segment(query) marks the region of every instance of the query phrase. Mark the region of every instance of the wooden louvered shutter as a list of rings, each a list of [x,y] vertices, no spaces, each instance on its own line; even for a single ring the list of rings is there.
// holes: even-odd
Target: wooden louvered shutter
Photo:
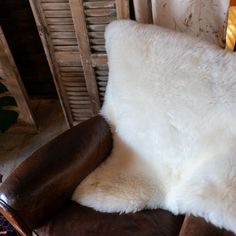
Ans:
[[[231,6],[228,13],[228,24],[226,38],[226,45],[227,49],[234,50],[234,51],[236,50],[235,46],[236,48],[236,6],[235,6]],[[236,1],[235,0],[235,5],[236,5]]]
[[[69,125],[72,126],[97,114],[102,103],[106,85],[108,73],[104,43],[104,31],[106,24],[117,18],[129,18],[129,0],[108,0],[106,1],[96,0],[29,0],[38,28],[39,32],[55,82],[62,106]]]

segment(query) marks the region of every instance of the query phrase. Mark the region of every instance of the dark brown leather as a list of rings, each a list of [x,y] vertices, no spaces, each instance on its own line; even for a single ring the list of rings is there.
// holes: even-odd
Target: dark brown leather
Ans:
[[[84,207],[76,203],[71,202],[65,209],[43,226],[35,231],[41,236],[111,236],[174,236],[178,236],[184,217],[185,216],[175,216],[168,211],[160,210],[148,210],[139,212],[132,214],[128,214],[100,213],[90,208]]]
[[[112,147],[112,138],[109,127],[102,117],[97,116],[67,131],[52,141],[41,148],[19,166],[6,180],[0,188],[0,199],[4,202],[12,209],[18,217],[24,219],[24,223],[31,229],[32,229],[51,217],[54,213],[60,210],[63,205],[69,200],[76,186],[107,157]],[[7,214],[2,209],[2,214]]]
[[[178,235],[183,220],[183,216],[175,216],[168,212],[163,210],[156,210],[144,211],[133,214],[124,214],[124,215],[104,213],[100,213],[72,202],[70,199],[73,191],[80,181],[99,165],[108,155],[112,147],[112,138],[109,127],[102,117],[98,116],[75,127],[59,136],[49,143],[41,148],[19,166],[0,187],[0,211],[17,229],[23,235],[31,235],[31,230],[37,228],[38,235],[47,236],[66,236],[90,236],[104,236],[108,235],[114,236],[139,235],[146,236],[150,235],[163,236],[170,236]],[[212,225],[207,223],[201,218],[191,217],[185,220],[180,233],[181,236],[234,236],[234,234],[224,230],[219,229]]]
[[[203,218],[197,217],[190,215],[191,216],[186,216],[180,234],[180,236],[235,236],[235,234],[224,229],[222,229],[218,228],[211,224],[206,222]]]

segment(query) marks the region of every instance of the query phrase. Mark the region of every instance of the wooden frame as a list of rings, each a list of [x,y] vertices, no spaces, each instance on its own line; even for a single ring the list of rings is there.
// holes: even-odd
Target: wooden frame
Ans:
[[[130,17],[130,11],[129,0],[116,0],[116,5],[117,15],[117,19],[129,19]]]
[[[9,130],[11,131],[30,132],[28,133],[36,132],[37,129],[33,114],[30,108],[30,103],[26,91],[22,82],[17,68],[11,53],[5,37],[0,26],[0,77],[2,78],[1,82],[6,86],[9,92],[9,95],[14,97],[18,106],[14,109],[19,113],[18,122]]]

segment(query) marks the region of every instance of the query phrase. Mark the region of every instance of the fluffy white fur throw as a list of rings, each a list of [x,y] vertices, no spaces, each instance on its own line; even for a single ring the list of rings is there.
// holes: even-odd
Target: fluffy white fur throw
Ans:
[[[176,214],[183,213],[190,213],[202,217],[218,226],[226,228],[236,232],[236,58],[235,54],[222,50],[211,44],[189,36],[152,25],[144,25],[125,20],[111,23],[107,28],[105,35],[109,66],[109,80],[105,97],[105,103],[101,112],[110,124],[112,129],[114,140],[114,148],[109,158],[79,185],[73,195],[73,199],[83,205],[92,207],[99,211],[112,212],[133,212],[144,209],[164,208]]]

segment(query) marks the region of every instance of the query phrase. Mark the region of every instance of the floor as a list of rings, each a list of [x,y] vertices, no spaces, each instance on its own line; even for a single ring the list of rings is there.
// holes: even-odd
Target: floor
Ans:
[[[39,128],[37,134],[8,133],[0,134],[0,177],[2,177],[3,182],[9,174],[25,159],[35,150],[55,137],[67,129],[67,126],[58,100],[32,100],[32,106]]]

